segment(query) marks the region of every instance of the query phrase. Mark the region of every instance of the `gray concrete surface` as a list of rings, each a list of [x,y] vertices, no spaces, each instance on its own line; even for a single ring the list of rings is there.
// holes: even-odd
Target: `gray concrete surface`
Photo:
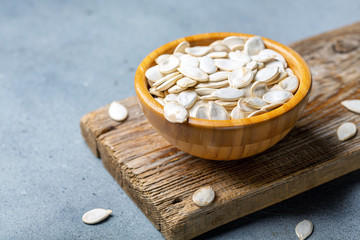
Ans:
[[[235,31],[259,34],[286,44],[301,39],[360,20],[360,4],[358,0],[346,1],[186,1],[93,1],[30,1],[0,0],[0,184],[0,239],[162,239],[161,235],[134,204],[107,172],[99,159],[94,157],[82,139],[79,128],[79,119],[86,113],[113,101],[134,95],[133,77],[138,64],[150,51],[167,42],[183,36],[204,32],[225,31]],[[296,239],[293,228],[299,220],[310,219],[315,223],[315,230],[310,239],[358,239],[360,231],[360,172],[358,171],[334,181],[202,235],[197,239]],[[84,212],[95,207],[109,208],[113,210],[113,216],[104,223],[94,226],[82,224],[81,217]]]

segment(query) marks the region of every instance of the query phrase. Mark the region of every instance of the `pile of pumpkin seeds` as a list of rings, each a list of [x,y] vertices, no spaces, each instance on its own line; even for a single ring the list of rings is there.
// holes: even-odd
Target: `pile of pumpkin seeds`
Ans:
[[[208,46],[190,46],[190,42],[184,41],[177,46],[172,54],[163,54],[156,58],[156,65],[148,69],[145,74],[149,85],[149,91],[164,108],[164,114],[166,119],[171,122],[178,123],[186,122],[189,117],[216,120],[240,119],[259,115],[275,109],[291,99],[299,86],[299,80],[288,66],[284,57],[279,53],[271,49],[266,48],[262,39],[258,36],[247,38],[235,36],[230,36],[212,43]]]

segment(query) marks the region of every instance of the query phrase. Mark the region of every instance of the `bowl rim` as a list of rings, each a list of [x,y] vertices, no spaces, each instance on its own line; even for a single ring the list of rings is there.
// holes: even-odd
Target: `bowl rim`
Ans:
[[[287,102],[281,106],[271,111],[253,117],[233,120],[211,120],[189,117],[187,122],[185,124],[193,126],[209,128],[221,128],[238,127],[266,122],[279,117],[294,108],[310,94],[312,83],[312,78],[310,70],[303,58],[294,50],[289,47],[270,39],[261,36],[267,48],[277,51],[283,55],[289,65],[296,65],[297,68],[291,67],[300,82],[298,89],[294,96]],[[200,41],[210,39],[222,39],[229,36],[238,36],[247,38],[259,35],[233,32],[214,32],[212,33],[205,33],[192,35],[174,40],[159,47],[146,56],[139,65],[135,74],[135,90],[139,100],[140,101],[149,108],[153,110],[156,114],[165,119],[163,112],[163,106],[159,104],[149,92],[145,75],[147,69],[155,65],[155,61],[156,57],[172,50],[182,41],[187,41],[191,43],[195,41]]]

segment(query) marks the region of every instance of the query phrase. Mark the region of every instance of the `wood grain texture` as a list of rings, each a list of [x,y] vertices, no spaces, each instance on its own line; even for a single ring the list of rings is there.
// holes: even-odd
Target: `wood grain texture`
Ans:
[[[129,118],[123,123],[114,122],[107,116],[107,106],[86,115],[80,120],[83,134],[92,151],[99,154],[106,168],[166,239],[189,239],[231,221],[286,199],[360,168],[360,135],[346,142],[338,142],[335,129],[344,121],[353,121],[359,128],[360,122],[359,115],[352,113],[340,105],[340,101],[347,99],[360,98],[360,23],[349,26],[295,43],[290,45],[303,56],[311,68],[314,80],[312,96],[303,116],[292,131],[280,142],[263,153],[255,156],[237,161],[215,161],[205,160],[185,153],[172,146],[155,131],[144,117],[134,97],[120,101],[129,108]],[[196,206],[191,199],[192,194],[200,187],[210,184],[216,193],[216,199],[210,206],[201,208]]]
[[[192,46],[207,45],[217,40],[223,39],[229,36],[239,36],[245,38],[253,37],[253,35],[238,33],[230,33],[223,32],[219,33],[208,33],[195,35],[179,39],[164,45],[155,50],[151,53],[141,62],[135,75],[135,90],[145,116],[155,129],[167,140],[173,145],[183,151],[196,156],[208,159],[219,160],[236,160],[252,156],[264,151],[272,146],[282,139],[295,125],[302,114],[310,96],[311,82],[311,73],[306,63],[297,52],[282,44],[266,38],[262,38],[267,48],[275,50],[281,54],[286,60],[289,66],[300,81],[299,87],[294,96],[288,102],[272,111],[253,117],[234,120],[209,120],[189,117],[188,122],[180,124],[167,121],[163,115],[163,108],[150,94],[148,90],[148,83],[144,73],[155,64],[155,59],[160,55],[172,52],[179,43],[183,41],[188,41]]]

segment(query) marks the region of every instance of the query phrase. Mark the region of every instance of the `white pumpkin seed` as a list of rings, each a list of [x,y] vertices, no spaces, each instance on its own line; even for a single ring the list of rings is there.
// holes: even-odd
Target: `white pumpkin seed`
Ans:
[[[204,82],[208,81],[208,74],[199,68],[190,66],[183,66],[179,68],[178,67],[178,71],[183,74],[183,75],[188,77],[194,80],[196,80],[200,82]]]
[[[181,74],[177,75],[169,79],[164,82],[154,90],[159,91],[163,91],[167,90],[171,87],[176,84],[177,80],[178,80],[183,77],[182,76]]]
[[[199,99],[204,100],[211,101],[219,99],[218,98],[211,95],[202,95],[204,96],[200,96]]]
[[[245,67],[243,67],[239,69],[234,71],[230,74],[228,78],[229,80],[230,86],[234,88],[241,88],[245,87],[251,83],[254,77],[253,71]]]
[[[293,69],[287,68],[284,70],[286,71],[288,75],[294,75],[293,71],[291,70]]]
[[[221,43],[221,39],[220,42],[214,42],[214,43],[209,46],[211,46],[213,51],[218,52],[229,52],[232,50],[226,45]]]
[[[183,88],[186,88],[195,86],[197,83],[198,82],[188,77],[184,77],[180,79],[175,83],[178,85]]]
[[[232,109],[237,106],[237,101],[229,101],[215,100],[214,102],[219,105],[227,109],[227,108],[231,108]]]
[[[268,55],[256,54],[258,55],[253,55],[251,58],[251,59],[256,61],[258,62],[265,63],[271,60],[275,59],[276,55]],[[265,48],[264,50],[266,50]]]
[[[266,82],[268,82],[276,78],[279,74],[279,68],[275,67],[266,67],[264,68],[259,70],[255,76],[255,81]]]
[[[353,123],[349,122],[345,122],[339,126],[337,130],[337,134],[339,141],[345,141],[351,138],[356,135],[357,131],[356,125]]]
[[[170,101],[178,102],[178,98],[179,94],[174,93],[166,95],[166,97],[164,99],[165,103],[172,102]]]
[[[263,82],[256,82],[251,86],[251,90],[250,90],[252,98],[253,97],[262,97],[268,90],[268,89],[267,85]]]
[[[263,95],[263,100],[268,103],[272,104],[277,103],[284,103],[291,99],[293,96],[293,94],[292,93],[285,90],[274,90],[269,92],[268,92]]]
[[[360,114],[360,100],[358,99],[355,99],[351,100],[345,100],[341,102],[342,105],[349,110],[355,113],[356,113]]]
[[[275,67],[279,68],[279,71],[285,71],[283,63],[277,60],[273,60],[268,62],[265,64],[265,67],[270,67],[277,68]]]
[[[194,57],[190,55],[187,54],[180,57],[180,63],[181,61],[180,66],[182,67],[187,66],[198,67],[199,65],[199,61],[197,57]]]
[[[263,69],[265,65],[265,64],[261,62],[257,62],[258,64],[258,70]]]
[[[244,65],[250,62],[251,61],[251,57],[249,57],[249,56],[245,54],[240,51],[234,51],[236,52],[231,52],[228,54],[229,58],[230,59],[242,62]]]
[[[119,103],[115,101],[111,103],[108,110],[108,113],[111,118],[116,121],[122,121],[127,118],[128,114],[128,111],[126,107]]]
[[[272,80],[268,82],[265,83],[268,85],[273,85],[278,83],[282,80],[286,78],[288,75],[286,71],[284,71],[280,70],[279,73],[279,75],[275,78]]]
[[[198,97],[198,96],[195,91],[188,90],[180,93],[178,97],[178,101],[181,105],[187,109],[193,106],[196,101]]]
[[[155,61],[158,65],[159,64],[164,60],[168,58],[170,55],[171,54],[163,54],[159,56],[155,59]]]
[[[182,41],[184,42],[180,42],[174,50],[173,54],[174,53],[185,53],[185,49],[189,47],[190,47],[190,43],[186,41]]]
[[[242,50],[244,47],[245,42],[243,38],[242,37],[234,36],[229,36],[222,40],[222,42],[223,44],[228,46],[232,51],[237,50]]]
[[[246,117],[243,111],[237,106],[235,107],[234,107],[230,114],[231,119],[242,119]]]
[[[153,85],[153,87],[157,87],[159,86],[168,80],[180,74],[179,72],[173,72],[175,73],[171,73],[167,75],[156,81]]]
[[[164,115],[166,119],[170,122],[175,123],[182,123],[186,121],[188,117],[188,113],[186,109],[180,104],[177,102],[168,102],[164,107]]]
[[[285,90],[289,91],[293,93],[296,91],[299,85],[299,81],[297,77],[293,76],[290,76],[284,79],[279,82],[280,87],[284,89]]]
[[[304,240],[310,236],[312,234],[313,230],[313,223],[311,221],[307,220],[303,220],[296,225],[295,230],[296,234],[300,240]]]
[[[209,116],[211,120],[226,120],[230,119],[229,115],[225,108],[217,104],[212,101],[210,101],[209,104]]]
[[[217,67],[215,65],[214,61],[211,57],[205,56],[203,57],[201,57],[199,63],[200,61],[200,69],[201,69],[205,72],[209,74],[215,73],[217,71]]]
[[[200,106],[202,107],[197,108],[195,115],[196,118],[207,119],[211,120],[210,119],[209,112],[209,107],[205,106]]]
[[[205,95],[209,95],[217,89],[211,88],[196,88],[195,91],[198,95],[202,96]]]
[[[195,47],[189,47],[185,48],[185,52],[193,56],[200,57],[205,55],[209,52],[211,51],[211,47],[207,46],[197,46]]]
[[[155,98],[154,98],[157,102],[163,106],[165,106],[165,103],[164,98],[157,97]]]
[[[261,50],[265,49],[265,46],[263,41],[259,36],[255,36],[250,38],[245,42],[244,48],[244,52],[248,55],[251,56],[258,54]]]
[[[106,210],[107,209],[96,208],[86,212],[82,217],[82,221],[87,224],[96,224],[104,220],[110,216],[112,212],[110,209]]]
[[[164,75],[160,72],[159,67],[157,64],[156,66],[154,66],[148,69],[145,73],[145,75],[148,80],[152,82],[155,82],[163,77]]]
[[[269,91],[279,90],[283,90],[279,84],[276,84],[272,86]]]
[[[155,90],[155,87],[151,87],[149,90],[150,94],[151,94],[158,97],[164,97],[164,92]]]
[[[225,80],[216,82],[201,83],[195,86],[195,88],[215,88],[217,89],[222,87],[229,86],[229,82],[228,80]]]
[[[229,76],[231,72],[223,71],[219,71],[215,73],[209,75],[209,82],[214,82],[228,79],[228,75]]]
[[[266,111],[259,109],[261,110],[254,111],[247,116],[247,118],[249,118],[255,116],[262,115],[260,114],[266,113]]]
[[[180,87],[179,85],[173,85],[172,87],[168,89],[168,91],[170,94],[179,93],[187,89],[187,88]]]
[[[259,64],[255,61],[250,61],[250,62],[246,64],[246,67],[252,70],[256,70],[256,69],[258,65]]]
[[[216,52],[211,52],[206,55],[207,56],[213,58],[224,58],[228,56],[228,53],[225,51],[220,51],[218,52],[214,51]]]
[[[212,91],[211,95],[218,98],[219,99],[226,101],[232,101],[237,100],[242,97],[244,96],[244,94],[243,90],[232,88],[223,88],[221,89],[216,89],[213,93]]]
[[[197,112],[200,107],[208,107],[208,102],[206,101],[201,100],[199,101],[198,101],[191,107],[189,111],[189,116],[191,117],[195,117],[196,119],[197,115]],[[208,116],[208,111],[207,114]]]
[[[239,98],[237,105],[240,109],[246,113],[248,113],[248,114],[252,112],[259,110],[255,108],[250,106],[245,102],[246,98],[241,98],[240,100]]]
[[[261,110],[267,111],[267,112],[272,110],[278,108],[278,107],[284,105],[281,103],[273,103],[275,104],[270,104],[265,106],[260,109]]]
[[[281,62],[282,63],[284,68],[288,67],[287,66],[287,63],[284,57],[279,53],[271,49],[265,49],[261,50],[259,54],[265,56],[263,55],[272,56],[276,56],[273,58]]]
[[[211,187],[210,186],[206,186],[199,189],[193,194],[193,202],[198,206],[203,207],[209,205],[214,201],[215,197],[215,193]]]
[[[245,99],[245,103],[254,108],[259,109],[260,109],[265,106],[268,105],[262,98],[256,97],[250,97],[252,98],[247,98]]]
[[[179,67],[180,63],[180,59],[174,55],[171,55],[159,63],[159,69],[161,73],[166,73],[164,74],[170,73],[174,71]]]
[[[232,71],[244,66],[245,64],[244,62],[230,59],[214,59],[215,65],[220,69],[224,71]]]

